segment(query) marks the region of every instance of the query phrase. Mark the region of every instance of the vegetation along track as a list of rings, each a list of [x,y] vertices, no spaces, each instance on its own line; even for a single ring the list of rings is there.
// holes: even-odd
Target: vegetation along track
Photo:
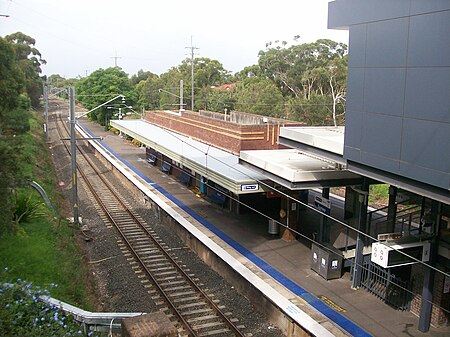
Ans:
[[[224,313],[224,307],[219,305],[217,300],[212,299],[213,295],[207,293],[198,286],[196,278],[170,254],[170,249],[163,241],[139,215],[135,214],[127,203],[103,176],[80,146],[76,146],[82,156],[83,165],[77,165],[77,169],[102,213],[105,222],[116,229],[120,237],[120,246],[135,270],[142,277],[147,277],[151,284],[152,298],[156,303],[175,323],[181,335],[194,336],[250,336],[240,331],[245,327],[236,325],[237,319],[230,318],[231,313]],[[66,123],[60,117],[57,129],[60,138],[67,137],[68,131]],[[70,153],[70,147],[65,143],[66,150]],[[60,126],[64,125],[65,133]]]

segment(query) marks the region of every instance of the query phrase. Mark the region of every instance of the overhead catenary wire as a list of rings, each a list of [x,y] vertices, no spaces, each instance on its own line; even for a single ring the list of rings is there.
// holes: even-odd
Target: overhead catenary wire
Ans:
[[[209,156],[224,165],[238,172],[276,192],[322,215],[342,225],[347,228],[372,240],[375,242],[379,242],[384,245],[388,246],[387,244],[368,234],[358,229],[353,227],[348,224],[325,213],[324,213],[312,206],[299,200],[296,198],[268,184],[263,181],[256,178],[235,167],[228,164],[220,159],[213,156],[208,153],[205,153],[206,156]],[[450,277],[450,274],[447,273],[416,258],[402,251],[391,246],[388,247],[393,250],[409,258],[415,262],[423,265],[447,277]],[[161,128],[162,130],[178,140],[198,151],[203,152],[202,150],[192,144],[189,143],[184,140],[168,130],[164,128]]]
[[[240,200],[230,195],[226,195],[232,200],[235,201],[244,206],[248,208],[258,214],[270,220],[274,221],[281,226],[293,232],[303,238],[317,245],[323,249],[331,253],[335,253],[331,248],[321,243],[290,227],[269,216]],[[420,294],[415,293],[407,288],[402,286],[396,283],[395,286],[404,291],[412,295],[416,295],[422,297]],[[450,310],[440,306],[428,299],[422,299],[425,301],[439,308],[445,312],[450,313]],[[344,259],[349,260],[353,266],[357,266],[367,271],[368,269],[365,265],[357,263],[354,260],[348,259],[344,258]],[[208,180],[205,184],[210,188],[220,193],[224,192],[215,186],[211,185]],[[200,182],[201,180],[188,172],[184,171],[187,174],[192,178]],[[391,281],[388,278],[381,275],[378,275],[379,278],[385,281]],[[173,169],[178,167],[172,163],[168,163]],[[316,211],[318,210],[312,207],[312,210]]]

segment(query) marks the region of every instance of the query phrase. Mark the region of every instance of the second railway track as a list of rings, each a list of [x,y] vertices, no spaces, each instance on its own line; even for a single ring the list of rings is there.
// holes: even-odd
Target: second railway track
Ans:
[[[153,300],[156,304],[174,323],[178,329],[180,336],[252,336],[244,333],[245,326],[239,326],[237,320],[232,318],[230,313],[214,298],[214,294],[209,294],[207,290],[201,288],[195,276],[170,253],[171,249],[165,243],[140,216],[136,214],[114,187],[103,177],[101,172],[89,158],[81,147],[77,147],[82,156],[83,164],[77,167],[80,174],[98,210],[102,213],[102,217],[108,226],[113,226],[119,235],[119,246],[127,257],[135,272],[149,280],[149,289]],[[61,138],[67,137],[67,124],[60,118],[56,123],[58,133]],[[70,152],[69,146],[65,143],[66,150]]]

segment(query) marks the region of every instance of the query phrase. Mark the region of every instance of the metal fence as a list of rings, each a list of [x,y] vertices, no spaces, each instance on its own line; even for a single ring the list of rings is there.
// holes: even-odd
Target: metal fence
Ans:
[[[411,285],[409,281],[405,281],[393,274],[390,268],[385,269],[375,264],[369,262],[364,264],[362,275],[362,281],[361,285],[370,292],[394,308],[400,310],[409,310],[411,299]]]

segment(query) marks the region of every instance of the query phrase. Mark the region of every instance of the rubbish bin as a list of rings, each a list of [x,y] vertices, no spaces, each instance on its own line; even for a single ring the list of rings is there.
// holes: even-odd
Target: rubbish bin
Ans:
[[[273,235],[278,235],[279,233],[279,225],[275,220],[271,219],[269,219],[268,228],[268,234]]]
[[[331,248],[327,249],[313,243],[311,251],[311,269],[318,273],[322,277],[327,280],[339,278],[341,277],[342,267],[342,257],[340,254],[333,252]]]

